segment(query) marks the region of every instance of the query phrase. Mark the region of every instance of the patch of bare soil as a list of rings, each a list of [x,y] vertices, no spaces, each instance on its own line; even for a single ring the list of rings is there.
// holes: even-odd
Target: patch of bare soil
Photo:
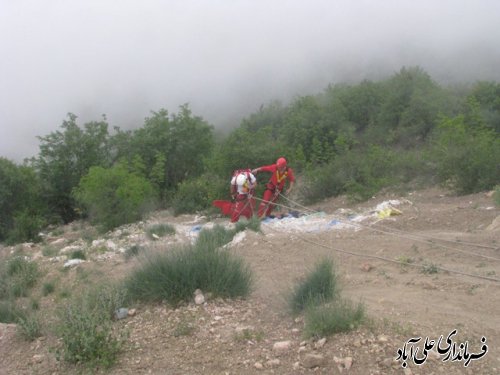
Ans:
[[[174,309],[164,305],[136,306],[136,315],[116,322],[117,327],[126,327],[130,334],[116,365],[108,371],[94,369],[91,373],[128,374],[310,374],[500,374],[500,210],[485,193],[458,197],[439,189],[429,189],[400,196],[379,196],[356,206],[341,198],[328,200],[310,208],[337,217],[329,223],[352,223],[351,227],[338,229],[302,231],[285,230],[278,225],[262,223],[263,233],[245,232],[245,237],[231,246],[231,251],[245,259],[254,271],[255,289],[248,299],[235,301],[209,300],[202,305],[191,304]],[[370,322],[350,333],[306,340],[303,336],[304,320],[288,313],[285,297],[295,283],[326,255],[334,260],[342,287],[342,296],[356,302],[364,303]],[[57,362],[51,349],[57,346],[57,339],[49,332],[33,342],[27,342],[17,336],[13,325],[0,325],[0,374],[61,374],[82,372],[80,368]],[[137,258],[127,261],[122,257],[113,257],[106,261],[88,262],[66,272],[61,272],[61,264],[43,261],[46,277],[59,280],[58,288],[78,288],[94,279],[120,278],[137,264]],[[355,214],[365,214],[379,203],[392,199],[400,202],[395,216],[381,217],[373,216],[368,220],[354,222]],[[426,338],[437,341],[443,335],[441,349],[451,348],[440,355],[433,349],[424,357],[422,352]],[[63,301],[56,295],[40,297],[41,312]],[[164,215],[155,220],[179,224],[194,222],[194,217],[172,217]],[[408,340],[421,337],[411,353]],[[399,349],[406,359],[397,360]],[[45,320],[49,321],[54,318],[48,313]],[[478,358],[487,347],[487,354]]]

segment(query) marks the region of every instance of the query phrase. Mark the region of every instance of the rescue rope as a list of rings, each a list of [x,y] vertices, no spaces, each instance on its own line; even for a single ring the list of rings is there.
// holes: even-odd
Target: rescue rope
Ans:
[[[239,214],[240,216],[242,212],[244,212],[247,207],[250,203],[252,198],[256,199],[255,198],[254,196],[249,194],[246,198],[246,203],[243,207],[239,212]],[[251,205],[251,216],[255,215],[254,214],[254,205]]]
[[[305,242],[321,247],[338,252],[354,256],[365,258],[370,258],[397,264],[404,266],[409,266],[417,268],[422,268],[422,265],[414,264],[383,257],[375,255],[366,254],[362,254],[350,251],[339,249],[329,246],[323,244],[315,241],[310,240],[300,235],[293,234]],[[500,282],[500,279],[495,278],[486,276],[472,274],[460,271],[450,269],[438,266],[433,266],[438,270],[445,272],[453,273],[474,278],[484,279],[489,281]],[[281,233],[280,232],[272,228],[269,228],[277,233]]]
[[[368,229],[377,232],[398,237],[407,239],[428,244],[430,244],[449,250],[465,254],[466,255],[473,255],[482,258],[486,259],[500,262],[500,258],[493,257],[469,251],[459,249],[434,242],[430,239],[418,238],[418,235],[410,235],[412,234],[401,235],[397,233],[386,231],[369,226],[362,225],[358,223],[351,222],[341,219],[337,219],[342,223],[363,229]],[[279,195],[283,197],[287,200],[297,205],[315,213],[318,213],[318,211],[310,209],[295,202],[288,198],[282,194]],[[290,209],[293,207],[289,207],[280,204],[276,204],[276,205]],[[255,199],[263,201],[262,199],[257,198]],[[401,231],[402,234],[406,232]],[[494,249],[498,248],[490,247]]]
[[[462,241],[456,240],[443,239],[438,237],[431,236],[427,236],[416,234],[411,234],[411,236],[418,237],[425,239],[432,240],[432,239],[441,241],[454,243],[477,247],[482,248],[486,248],[495,250],[499,250],[499,248],[494,246],[480,244]],[[281,194],[283,198],[292,203],[313,213],[320,213],[317,210],[311,209],[296,202]],[[391,231],[403,233],[407,233],[403,231],[378,224],[376,224]],[[357,224],[359,227],[364,228],[376,230],[369,226],[364,226],[360,224]],[[388,233],[383,231],[382,231],[382,233]],[[343,219],[339,219],[340,222]],[[351,223],[350,223],[352,225],[356,225]]]

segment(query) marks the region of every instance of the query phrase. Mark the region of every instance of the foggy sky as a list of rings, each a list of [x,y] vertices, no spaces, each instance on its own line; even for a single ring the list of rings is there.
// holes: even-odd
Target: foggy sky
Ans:
[[[59,129],[68,112],[76,113],[80,127],[87,121],[100,120],[105,113],[110,124],[124,129],[139,128],[150,112],[164,108],[176,114],[179,106],[188,102],[193,112],[217,127],[237,126],[244,117],[273,100],[288,101],[297,96],[321,92],[329,83],[351,82],[356,83],[364,79],[384,79],[406,66],[420,66],[440,83],[492,80],[500,81],[500,0],[190,0],[0,0],[0,156],[19,162],[38,153],[39,142],[36,136],[44,136]]]

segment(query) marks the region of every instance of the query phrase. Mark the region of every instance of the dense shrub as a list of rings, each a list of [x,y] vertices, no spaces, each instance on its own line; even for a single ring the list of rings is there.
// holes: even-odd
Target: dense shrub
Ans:
[[[175,227],[169,224],[156,224],[149,226],[146,230],[146,232],[149,238],[155,238],[155,236],[162,237],[166,236],[167,235],[174,235],[176,231],[175,232]]]
[[[500,158],[500,138],[494,130],[480,126],[470,127],[464,122],[464,118],[460,116],[453,119],[444,119],[435,131],[432,146],[431,157],[436,169],[436,173],[442,183],[462,194],[472,193],[492,189],[500,182],[500,168],[498,162]]]
[[[208,175],[202,175],[202,176],[185,181],[179,184],[177,191],[174,196],[171,203],[174,210],[174,214],[178,215],[184,213],[193,213],[197,211],[204,210],[211,207],[212,201],[217,199],[221,199],[229,195],[229,186],[230,178],[228,177],[227,181],[223,179]]]
[[[92,167],[87,175],[82,178],[78,187],[74,192],[75,197],[88,213],[92,221],[104,230],[109,230],[121,225],[133,222],[141,219],[143,214],[154,207],[155,191],[149,182],[145,178],[129,172],[124,165],[119,164],[109,169],[99,167]]]
[[[59,320],[55,329],[61,340],[61,345],[56,351],[58,358],[71,363],[81,364],[94,369],[98,367],[109,368],[114,364],[123,344],[124,336],[123,331],[114,329],[112,319],[113,313],[117,308],[121,307],[124,300],[124,292],[112,286],[102,286],[102,288],[87,292],[63,305],[58,312]]]
[[[333,266],[333,261],[325,259],[316,264],[313,270],[306,275],[305,279],[296,285],[289,298],[289,305],[293,313],[299,313],[309,307],[309,306],[333,300],[339,294],[337,279]]]
[[[8,244],[13,244],[28,240],[39,242],[40,238],[39,234],[41,230],[45,225],[46,221],[40,213],[35,212],[31,209],[24,209],[13,214],[13,226],[8,235],[6,242]]]
[[[6,260],[0,267],[0,299],[7,299],[28,296],[30,290],[36,283],[40,275],[40,271],[36,262],[32,262],[21,256],[16,256]]]
[[[306,203],[314,203],[326,198],[346,193],[352,200],[364,200],[372,196],[384,187],[404,181],[411,177],[409,170],[416,166],[417,160],[410,158],[402,158],[391,149],[373,146],[365,150],[359,149],[351,150],[336,157],[334,161],[328,164],[312,168],[303,175],[305,181],[300,191],[301,198]]]
[[[39,154],[32,162],[42,182],[42,195],[49,208],[51,214],[55,215],[66,224],[79,216],[75,210],[75,203],[71,194],[73,189],[77,186],[81,178],[88,173],[90,167],[97,166],[106,167],[110,166],[110,158],[108,125],[105,117],[100,121],[87,123],[82,127],[77,124],[77,116],[69,113],[67,119],[63,121],[60,129],[45,136],[38,137],[40,141]]]
[[[12,299],[0,299],[0,323],[17,323],[20,318],[25,318],[26,316],[23,310],[18,307]]]
[[[348,300],[339,299],[336,302],[312,306],[306,310],[305,319],[304,335],[307,337],[323,337],[337,333],[344,332],[348,332],[354,329],[362,323],[365,317],[365,309],[363,304],[359,303],[355,306]]]
[[[131,298],[136,300],[155,301],[165,300],[174,306],[181,301],[188,301],[193,298],[193,294],[196,289],[211,293],[215,297],[231,298],[248,296],[252,283],[252,278],[250,269],[243,261],[226,250],[219,247],[230,241],[234,235],[235,231],[228,231],[221,227],[216,227],[212,230],[202,230],[196,243],[192,245],[179,247],[168,252],[150,253],[145,256],[141,265],[125,282],[126,288]]]
[[[0,157],[0,241],[5,241],[10,244],[26,241],[34,241],[38,240],[38,233],[45,223],[44,217],[45,211],[45,205],[40,195],[41,184],[33,169],[26,166],[19,166],[12,162],[4,158]]]
[[[32,313],[24,317],[18,317],[17,322],[17,331],[20,336],[24,339],[28,341],[32,341],[41,336],[42,335],[41,324],[39,318],[33,313]]]
[[[305,322],[304,333],[306,337],[322,337],[340,332],[345,332],[354,329],[363,321],[365,314],[364,306],[360,303],[354,307],[351,302],[340,297],[340,289],[332,261],[325,258],[317,263],[313,269],[309,272],[303,280],[296,285],[289,297],[289,307],[294,315],[305,311]]]

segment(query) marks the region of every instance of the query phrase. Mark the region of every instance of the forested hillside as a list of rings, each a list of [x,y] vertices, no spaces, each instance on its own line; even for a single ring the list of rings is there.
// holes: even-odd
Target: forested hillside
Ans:
[[[148,211],[169,207],[177,214],[209,209],[213,200],[227,198],[229,179],[233,170],[269,164],[284,155],[299,177],[301,187],[295,192],[299,201],[309,203],[344,193],[354,200],[363,200],[385,187],[399,188],[429,184],[443,184],[460,194],[471,193],[496,188],[498,198],[500,179],[500,83],[483,82],[445,87],[438,84],[420,67],[402,68],[388,79],[375,82],[366,80],[355,84],[331,84],[318,94],[297,97],[287,105],[277,102],[268,103],[239,123],[226,135],[215,133],[215,125],[192,113],[188,105],[181,106],[176,114],[161,108],[154,112],[133,130],[110,129],[106,118],[79,125],[77,116],[70,114],[57,130],[40,138],[39,154],[21,165],[0,157],[0,242],[12,243],[37,239],[39,231],[48,225],[66,223],[79,218],[88,218],[104,230],[138,220]]]

